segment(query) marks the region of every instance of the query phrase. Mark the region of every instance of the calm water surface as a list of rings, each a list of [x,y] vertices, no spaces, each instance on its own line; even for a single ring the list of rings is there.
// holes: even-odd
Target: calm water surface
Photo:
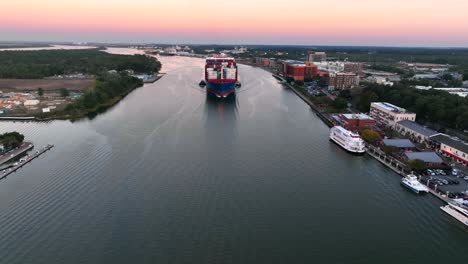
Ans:
[[[295,94],[279,85],[267,71],[240,65],[243,86],[235,99],[221,102],[209,99],[197,85],[202,74],[203,60],[174,57],[161,59],[168,74],[157,82],[135,90],[115,107],[93,119],[76,122],[58,121],[43,123],[1,122],[0,131],[18,130],[38,145],[55,144],[54,149],[0,182],[0,263],[317,263],[464,263],[468,257],[468,230],[440,210],[441,202],[431,196],[416,196],[401,187],[397,176],[369,157],[352,156],[327,140],[329,130]]]

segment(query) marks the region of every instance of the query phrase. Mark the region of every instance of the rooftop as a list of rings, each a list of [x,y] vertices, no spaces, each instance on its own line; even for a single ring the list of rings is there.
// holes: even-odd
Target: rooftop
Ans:
[[[372,119],[371,117],[365,114],[342,114],[345,118],[350,119]]]
[[[418,79],[440,79],[440,76],[437,74],[415,74],[413,77],[413,78]]]
[[[444,161],[434,152],[405,152],[405,156],[410,160],[421,160],[427,163],[441,163]]]
[[[294,66],[305,66],[305,63],[301,61],[293,60],[285,60],[284,63]]]
[[[388,111],[390,111],[398,113],[404,113],[408,111],[405,109],[394,105],[386,102],[374,102],[370,104],[376,106],[377,106],[384,109]]]
[[[415,145],[408,139],[384,139],[383,141],[386,146],[391,146],[401,148],[415,148]]]
[[[423,126],[413,121],[407,120],[401,120],[403,121],[399,121],[398,124],[406,128],[428,137],[438,134],[438,132]]]
[[[442,143],[446,145],[456,149],[465,153],[468,153],[468,144],[467,144],[460,140],[456,138],[453,138],[445,134],[440,133],[430,137],[431,140],[435,142]]]

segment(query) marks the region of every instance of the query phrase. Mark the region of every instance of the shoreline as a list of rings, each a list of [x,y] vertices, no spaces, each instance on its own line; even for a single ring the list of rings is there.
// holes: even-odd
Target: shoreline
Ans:
[[[150,82],[143,82],[142,86],[135,87],[135,88],[122,95],[111,98],[108,102],[98,105],[91,109],[86,109],[85,111],[78,114],[70,114],[63,111],[52,113],[49,116],[41,117],[41,113],[34,115],[0,116],[0,122],[21,121],[25,121],[40,122],[58,120],[67,120],[74,121],[82,119],[94,114],[99,114],[103,110],[110,108],[116,105],[128,95],[135,90],[143,87],[147,84],[151,84],[156,82],[162,78],[166,73],[158,73],[155,79]]]

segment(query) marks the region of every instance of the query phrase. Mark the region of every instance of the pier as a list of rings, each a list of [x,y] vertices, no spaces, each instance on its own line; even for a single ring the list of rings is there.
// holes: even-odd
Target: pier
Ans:
[[[27,157],[26,158],[23,162],[18,162],[18,164],[11,167],[3,170],[0,175],[0,180],[15,172],[19,169],[26,165],[28,163],[37,158],[44,153],[54,147],[54,145],[47,145],[45,146],[36,152],[32,155]]]
[[[409,168],[408,170],[407,165],[398,160],[397,160],[384,152],[378,148],[373,146],[369,144],[366,144],[366,151],[369,155],[373,157],[386,166],[391,169],[398,174],[403,177],[410,173]]]
[[[396,159],[388,155],[378,148],[369,144],[366,144],[366,152],[371,156],[395,172],[402,177],[404,177],[412,172],[411,171],[407,166],[407,165]],[[444,194],[439,193],[436,188],[435,190],[429,187],[427,183],[422,182],[424,184],[428,186],[430,193],[444,202],[448,202],[450,199]],[[419,181],[421,182],[421,178]]]
[[[0,165],[1,165],[9,161],[14,159],[28,151],[34,147],[32,143],[28,142],[23,142],[20,146],[7,152],[2,155],[0,155]]]
[[[30,116],[24,117],[18,116],[14,117],[16,116],[1,116],[0,118],[0,122],[1,120],[14,121],[21,121],[36,120],[36,117]]]

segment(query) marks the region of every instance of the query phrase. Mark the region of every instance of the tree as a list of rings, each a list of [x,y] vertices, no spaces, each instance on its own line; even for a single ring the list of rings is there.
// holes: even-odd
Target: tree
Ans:
[[[381,138],[380,134],[377,132],[371,129],[364,129],[361,133],[361,137],[367,142],[374,143],[380,140]]]
[[[357,104],[357,109],[363,112],[368,112],[370,109],[370,104],[379,100],[379,97],[375,92],[371,91],[365,91],[360,97]]]
[[[348,105],[346,99],[339,97],[337,97],[333,102],[331,105],[334,109],[338,111],[342,111],[346,109]]]
[[[0,144],[2,144],[5,148],[7,150],[17,147],[22,143],[24,139],[24,135],[21,134],[17,132],[9,132],[0,135]]]
[[[397,153],[399,150],[399,148],[394,146],[384,146],[382,149],[385,153],[391,155]]]
[[[43,88],[39,87],[37,90],[38,96],[42,97],[44,95],[44,91]]]
[[[60,88],[60,93],[62,97],[68,97],[70,94],[68,90],[69,89],[63,88],[61,90]]]
[[[413,160],[409,160],[408,163],[409,168],[413,171],[417,172],[421,172],[425,170],[426,170],[427,166],[425,162],[421,160],[417,159]]]

